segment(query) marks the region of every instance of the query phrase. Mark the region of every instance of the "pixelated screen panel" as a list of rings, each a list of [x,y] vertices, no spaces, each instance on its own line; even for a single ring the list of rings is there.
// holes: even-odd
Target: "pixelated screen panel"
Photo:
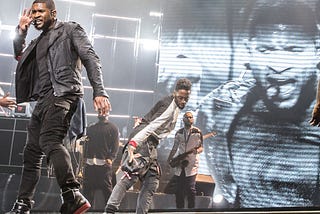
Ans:
[[[222,193],[229,202],[234,203],[236,198],[241,207],[268,207],[313,206],[317,203],[316,199],[319,192],[319,127],[310,127],[309,122],[316,94],[317,72],[318,59],[316,55],[318,33],[316,15],[318,1],[309,1],[305,3],[297,1],[187,1],[168,2],[163,20],[162,45],[160,55],[158,79],[159,96],[173,91],[174,83],[178,78],[187,77],[193,82],[193,90],[188,104],[185,110],[193,110],[196,117],[196,125],[205,133],[215,130],[218,136],[205,140],[205,149],[200,160],[200,172],[212,174],[216,183],[216,193]],[[183,124],[179,122],[175,130],[180,129]],[[163,150],[171,150],[162,145]]]

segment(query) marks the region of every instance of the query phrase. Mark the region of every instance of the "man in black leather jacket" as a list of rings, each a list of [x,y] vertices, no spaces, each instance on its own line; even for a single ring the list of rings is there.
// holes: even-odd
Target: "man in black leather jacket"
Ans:
[[[15,57],[18,61],[16,73],[16,91],[17,103],[37,100],[28,128],[28,138],[24,150],[23,171],[17,199],[11,211],[13,213],[29,213],[32,206],[35,189],[40,177],[40,170],[43,154],[45,154],[48,161],[52,163],[57,180],[62,192],[63,202],[60,213],[83,213],[90,208],[90,204],[79,191],[79,183],[74,176],[69,154],[62,142],[67,133],[70,126],[70,121],[83,95],[83,87],[81,79],[81,63],[85,66],[87,74],[93,89],[94,105],[95,109],[100,111],[102,115],[106,115],[111,107],[107,94],[104,89],[100,62],[84,30],[79,24],[72,22],[65,23],[57,21],[54,0],[34,0],[31,9],[25,9],[20,19],[14,43],[14,49]],[[24,50],[28,28],[32,23],[37,30],[43,31],[38,38],[33,40],[28,47]]]

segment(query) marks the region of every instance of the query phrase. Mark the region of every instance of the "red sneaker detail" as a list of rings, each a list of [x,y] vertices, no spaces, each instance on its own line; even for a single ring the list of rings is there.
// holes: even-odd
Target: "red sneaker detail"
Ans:
[[[88,202],[84,204],[73,213],[74,214],[82,214],[86,212],[91,206],[89,202]]]

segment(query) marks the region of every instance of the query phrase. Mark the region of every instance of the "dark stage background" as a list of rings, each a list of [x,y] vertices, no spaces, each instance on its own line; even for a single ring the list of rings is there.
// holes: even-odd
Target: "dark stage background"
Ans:
[[[246,207],[250,208],[277,207],[311,207],[319,205],[319,190],[320,154],[318,129],[308,125],[315,96],[315,80],[318,58],[308,55],[288,56],[281,54],[267,60],[253,59],[248,50],[248,23],[255,8],[265,1],[256,0],[82,0],[56,0],[58,18],[65,21],[77,21],[85,28],[102,62],[104,83],[109,94],[112,105],[110,120],[117,124],[120,130],[122,143],[124,143],[134,124],[134,117],[142,117],[159,98],[172,92],[174,83],[178,78],[187,77],[193,81],[193,90],[191,98],[185,110],[193,110],[196,117],[196,125],[201,128],[204,134],[213,131],[219,133],[216,137],[205,140],[205,149],[201,156],[199,174],[211,177],[204,181],[205,188],[210,189],[215,186],[214,194],[210,191],[210,196],[224,196],[224,202],[204,203],[203,208],[226,207]],[[13,186],[17,187],[17,182],[21,168],[21,154],[26,135],[25,131],[26,115],[18,115],[4,108],[1,113],[6,124],[0,127],[1,146],[0,155],[0,182],[2,191],[1,212],[6,210],[15,194]],[[14,80],[16,63],[12,54],[12,33],[24,8],[31,6],[32,0],[12,0],[9,2],[0,0],[0,87],[14,97]],[[298,96],[301,87],[304,91],[298,101],[292,101],[288,98],[282,99],[287,103],[283,111],[272,111],[259,102],[264,93],[256,89],[257,83],[250,65],[262,61],[273,62],[279,66],[297,68],[276,83],[271,84],[268,90],[274,88],[274,97],[282,91],[286,97]],[[162,193],[172,175],[172,171],[165,162],[173,144],[174,131],[168,138],[162,141],[159,147],[159,159],[162,166],[163,174],[158,193]],[[83,81],[85,88],[85,97],[88,124],[95,123],[96,117],[92,103],[92,91],[84,70]],[[52,180],[44,179],[40,185],[39,195],[49,187],[55,197],[57,192]],[[299,34],[292,33],[290,39],[291,43],[304,44],[309,40]],[[318,0],[308,0],[304,1],[315,13],[314,19],[318,19]],[[248,94],[253,96],[253,106],[259,105],[258,111],[267,114],[259,116],[248,105]],[[303,72],[314,81],[307,82],[309,87],[299,86]],[[28,41],[38,34],[34,29],[30,29]],[[24,126],[16,131],[15,123]],[[296,16],[307,16],[297,10]],[[182,124],[180,119],[175,130],[180,128]],[[48,174],[44,163],[43,175]],[[13,121],[7,125],[6,117]],[[291,105],[299,111],[291,111]],[[5,194],[9,187],[12,192]],[[288,7],[292,1],[286,0]],[[266,15],[265,20],[272,18]],[[278,103],[282,101],[272,100]]]

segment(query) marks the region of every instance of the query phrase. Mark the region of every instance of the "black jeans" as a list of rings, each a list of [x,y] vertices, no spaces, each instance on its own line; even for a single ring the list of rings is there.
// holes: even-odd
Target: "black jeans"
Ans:
[[[81,187],[75,178],[69,153],[63,144],[63,140],[66,135],[70,125],[71,118],[76,109],[79,98],[75,96],[56,97],[52,95],[49,97],[40,99],[36,105],[29,122],[28,129],[27,142],[24,149],[23,156],[23,170],[18,195],[18,199],[21,199],[27,202],[32,200],[34,196],[35,190],[41,174],[41,164],[43,155],[46,155],[48,161],[52,163],[57,181],[63,192],[69,189],[77,188]]]
[[[95,165],[90,165],[86,164],[84,170],[83,191],[84,196],[88,199],[91,204],[93,205],[94,199],[94,194],[96,190],[102,190],[102,192],[104,196],[104,206],[106,205],[109,198],[111,194],[113,186],[112,184],[112,180],[113,172],[112,165],[106,164],[101,166]]]
[[[177,176],[177,180],[176,199],[176,204],[177,208],[184,208],[184,200],[187,195],[188,203],[188,208],[194,208],[195,206],[195,201],[196,191],[195,187],[196,181],[196,175],[186,177],[185,172],[183,169],[180,175],[181,176]]]

